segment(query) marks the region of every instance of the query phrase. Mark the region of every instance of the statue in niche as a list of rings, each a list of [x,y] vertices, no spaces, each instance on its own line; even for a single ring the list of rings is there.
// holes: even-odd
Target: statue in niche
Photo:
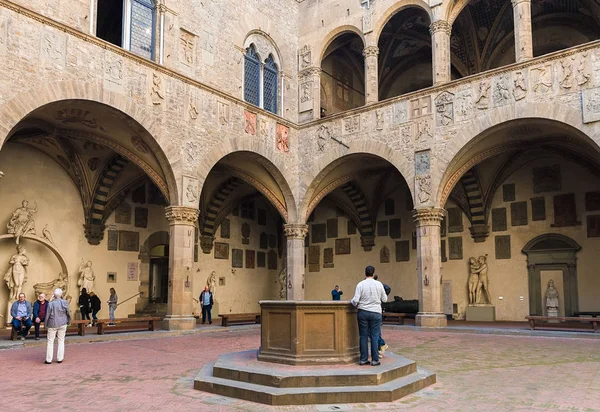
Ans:
[[[8,233],[10,234],[14,234],[16,239],[16,244],[19,244],[20,237],[26,234],[36,234],[35,227],[35,223],[33,216],[37,211],[37,204],[36,202],[34,208],[29,208],[27,199],[22,201],[22,206],[16,209],[13,213],[7,225]]]
[[[43,283],[38,283],[33,285],[35,296],[37,296],[41,293],[43,293],[47,296],[52,296],[53,292],[57,287],[63,290],[63,298],[70,303],[73,298],[68,294],[69,284],[68,276],[66,273],[60,272],[57,278],[49,282]]]
[[[278,276],[279,286],[280,286],[279,295],[281,299],[285,300],[287,297],[287,270],[286,265],[283,265],[283,267]]]
[[[470,274],[468,282],[469,294],[469,304],[491,304],[491,295],[489,292],[489,280],[487,274],[488,269],[487,260],[487,255],[483,255],[476,260],[474,256],[469,258],[469,268]]]
[[[206,284],[209,288],[209,291],[212,293],[213,297],[213,301],[217,302],[216,301],[216,284],[217,286],[216,272],[214,271],[213,270],[207,279]]]
[[[22,246],[18,245],[17,248],[17,253],[10,258],[9,264],[11,265],[5,274],[4,279],[10,291],[9,296],[9,301],[14,301],[22,291],[23,285],[27,280],[27,274],[26,267],[30,262],[26,254],[26,249]]]
[[[85,262],[82,258],[78,271],[79,275],[78,286],[81,290],[85,288],[88,293],[93,292],[94,290],[95,275],[92,268],[92,262],[90,261]]]
[[[547,289],[545,294],[546,302],[545,304],[547,312],[547,316],[551,316],[555,317],[558,316],[559,304],[559,295],[557,290],[555,287],[554,282],[551,278],[548,282]]]

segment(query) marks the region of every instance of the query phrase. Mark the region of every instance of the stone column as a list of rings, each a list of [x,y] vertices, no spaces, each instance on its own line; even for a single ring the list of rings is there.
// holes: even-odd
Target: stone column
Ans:
[[[378,57],[379,49],[375,46],[368,46],[363,50],[365,73],[365,104],[374,103],[378,101]]]
[[[195,328],[196,321],[192,314],[192,284],[193,274],[192,270],[194,255],[194,247],[195,225],[198,219],[199,209],[179,206],[172,206],[165,208],[166,217],[170,225],[170,233],[168,295],[167,315],[165,319],[166,327],[170,330],[190,330]]]
[[[512,0],[513,7],[515,46],[515,56],[516,62],[522,62],[533,58],[533,45],[532,36],[531,13],[531,0]]]
[[[444,216],[444,209],[430,208],[432,209],[418,209],[413,211],[413,219],[416,225],[417,239],[417,259],[419,311],[415,320],[415,325],[425,327],[445,327],[448,323],[443,311],[441,273],[440,223]]]
[[[451,81],[451,68],[450,45],[451,26],[447,21],[441,20],[433,22],[430,26],[430,31],[432,38],[432,55],[433,77],[433,86],[447,83]]]
[[[304,255],[305,253],[304,240],[308,232],[308,225],[302,224],[284,224],[284,232],[287,238],[287,252],[286,256],[287,274],[287,300],[295,300],[297,301],[304,300],[304,286],[305,274]]]

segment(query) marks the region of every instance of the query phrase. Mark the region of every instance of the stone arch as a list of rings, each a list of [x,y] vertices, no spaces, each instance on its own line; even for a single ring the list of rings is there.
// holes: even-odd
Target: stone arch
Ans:
[[[385,26],[394,15],[407,8],[414,7],[420,8],[426,12],[430,18],[430,22],[434,22],[434,16],[432,11],[426,1],[420,0],[401,0],[396,3],[387,9],[381,16],[374,25],[373,29],[373,33],[375,34],[374,38],[377,44],[382,31]]]
[[[274,40],[266,33],[259,29],[256,29],[249,32],[244,40],[244,50],[252,44],[254,44],[262,62],[264,63],[267,58],[272,55],[279,70],[282,71],[283,67],[282,56],[279,48]]]
[[[338,37],[343,34],[348,33],[353,33],[359,36],[363,44],[363,48],[366,47],[366,40],[362,30],[353,25],[343,25],[336,28],[331,31],[325,36],[321,42],[321,48],[318,53],[319,57],[319,61],[314,63],[320,67],[323,60],[325,56],[325,52],[330,44]]]
[[[226,140],[212,149],[197,166],[195,173],[199,180],[201,190],[210,172],[213,168],[221,159],[230,154],[237,152],[248,152],[256,154],[260,156],[262,166],[266,168],[276,181],[283,195],[285,202],[284,206],[278,203],[268,191],[269,190],[242,170],[236,170],[235,176],[248,183],[253,186],[263,194],[279,212],[286,223],[294,223],[298,220],[297,208],[294,193],[294,188],[296,187],[293,170],[288,170],[285,163],[286,159],[275,150],[257,139],[251,139],[239,137],[235,137]]]
[[[145,108],[120,94],[106,90],[101,83],[89,83],[70,80],[50,83],[46,82],[38,83],[26,90],[22,91],[0,106],[0,118],[4,120],[0,126],[0,148],[3,146],[21,120],[35,110],[56,102],[71,100],[83,100],[95,102],[117,110],[128,116],[144,129],[151,138],[145,142],[156,156],[164,173],[169,193],[169,200],[171,205],[179,205],[178,186],[170,162],[161,145],[169,139],[162,129],[161,123],[155,120],[156,116]]]
[[[471,0],[458,0],[453,6],[447,7],[445,14],[445,18],[451,26],[452,26],[457,17],[458,17],[464,8],[469,4]]]
[[[301,198],[299,212],[298,216],[301,223],[306,222],[311,212],[321,199],[336,188],[359,176],[350,175],[336,181],[329,185],[326,190],[322,190],[319,194],[315,193],[319,184],[325,177],[329,173],[340,164],[343,158],[353,154],[368,154],[377,156],[387,161],[396,168],[407,183],[414,204],[414,191],[413,187],[410,183],[414,177],[414,172],[412,162],[408,161],[404,156],[400,156],[390,147],[382,143],[370,140],[356,140],[350,144],[349,148],[343,156],[340,156],[338,151],[330,151],[314,165],[309,172],[305,175],[301,184],[306,189]]]
[[[575,134],[584,141],[591,143],[594,149],[599,152],[600,129],[596,123],[589,125],[582,123],[581,114],[578,110],[566,105],[530,102],[529,101],[516,109],[510,106],[506,106],[488,110],[486,114],[475,118],[459,131],[456,135],[445,147],[444,157],[438,161],[437,169],[440,174],[439,180],[432,182],[436,193],[435,203],[437,207],[443,207],[453,187],[470,168],[488,158],[504,151],[513,149],[519,146],[518,141],[493,147],[471,156],[464,164],[458,164],[463,156],[478,143],[502,127],[510,125],[516,120],[531,120],[551,122],[558,126]]]
[[[150,250],[156,246],[169,244],[170,240],[170,236],[169,232],[165,231],[159,231],[153,233],[148,237],[144,243],[145,250],[149,253]]]

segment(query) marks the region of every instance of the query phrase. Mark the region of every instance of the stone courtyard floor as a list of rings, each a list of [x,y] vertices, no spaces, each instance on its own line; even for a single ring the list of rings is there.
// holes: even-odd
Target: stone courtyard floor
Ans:
[[[437,373],[437,384],[393,403],[273,407],[219,396],[194,390],[192,381],[204,363],[215,359],[222,353],[246,350],[259,347],[260,331],[258,326],[200,328],[191,333],[174,336],[170,334],[148,333],[112,334],[112,341],[73,344],[78,339],[67,336],[65,361],[61,364],[44,365],[45,347],[38,342],[31,346],[11,345],[0,351],[0,391],[4,396],[0,409],[4,411],[241,411],[325,411],[370,410],[393,411],[401,410],[424,411],[600,411],[600,340],[597,335],[586,333],[561,336],[560,332],[540,334],[534,332],[524,335],[470,331],[423,331],[408,327],[384,327],[384,336],[392,351],[417,361],[418,365]]]

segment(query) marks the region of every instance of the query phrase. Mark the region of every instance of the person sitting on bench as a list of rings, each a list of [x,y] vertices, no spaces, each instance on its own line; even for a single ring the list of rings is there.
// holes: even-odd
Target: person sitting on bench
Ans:
[[[25,338],[28,334],[32,324],[31,316],[33,311],[30,302],[26,301],[26,297],[25,293],[20,293],[18,296],[18,300],[12,304],[10,313],[13,318],[12,323],[13,327],[17,333],[21,333],[21,340],[25,340]]]
[[[42,322],[44,322],[47,306],[46,296],[44,293],[40,293],[37,300],[34,302],[33,309],[33,316],[35,331],[35,340],[40,340],[40,326]]]

